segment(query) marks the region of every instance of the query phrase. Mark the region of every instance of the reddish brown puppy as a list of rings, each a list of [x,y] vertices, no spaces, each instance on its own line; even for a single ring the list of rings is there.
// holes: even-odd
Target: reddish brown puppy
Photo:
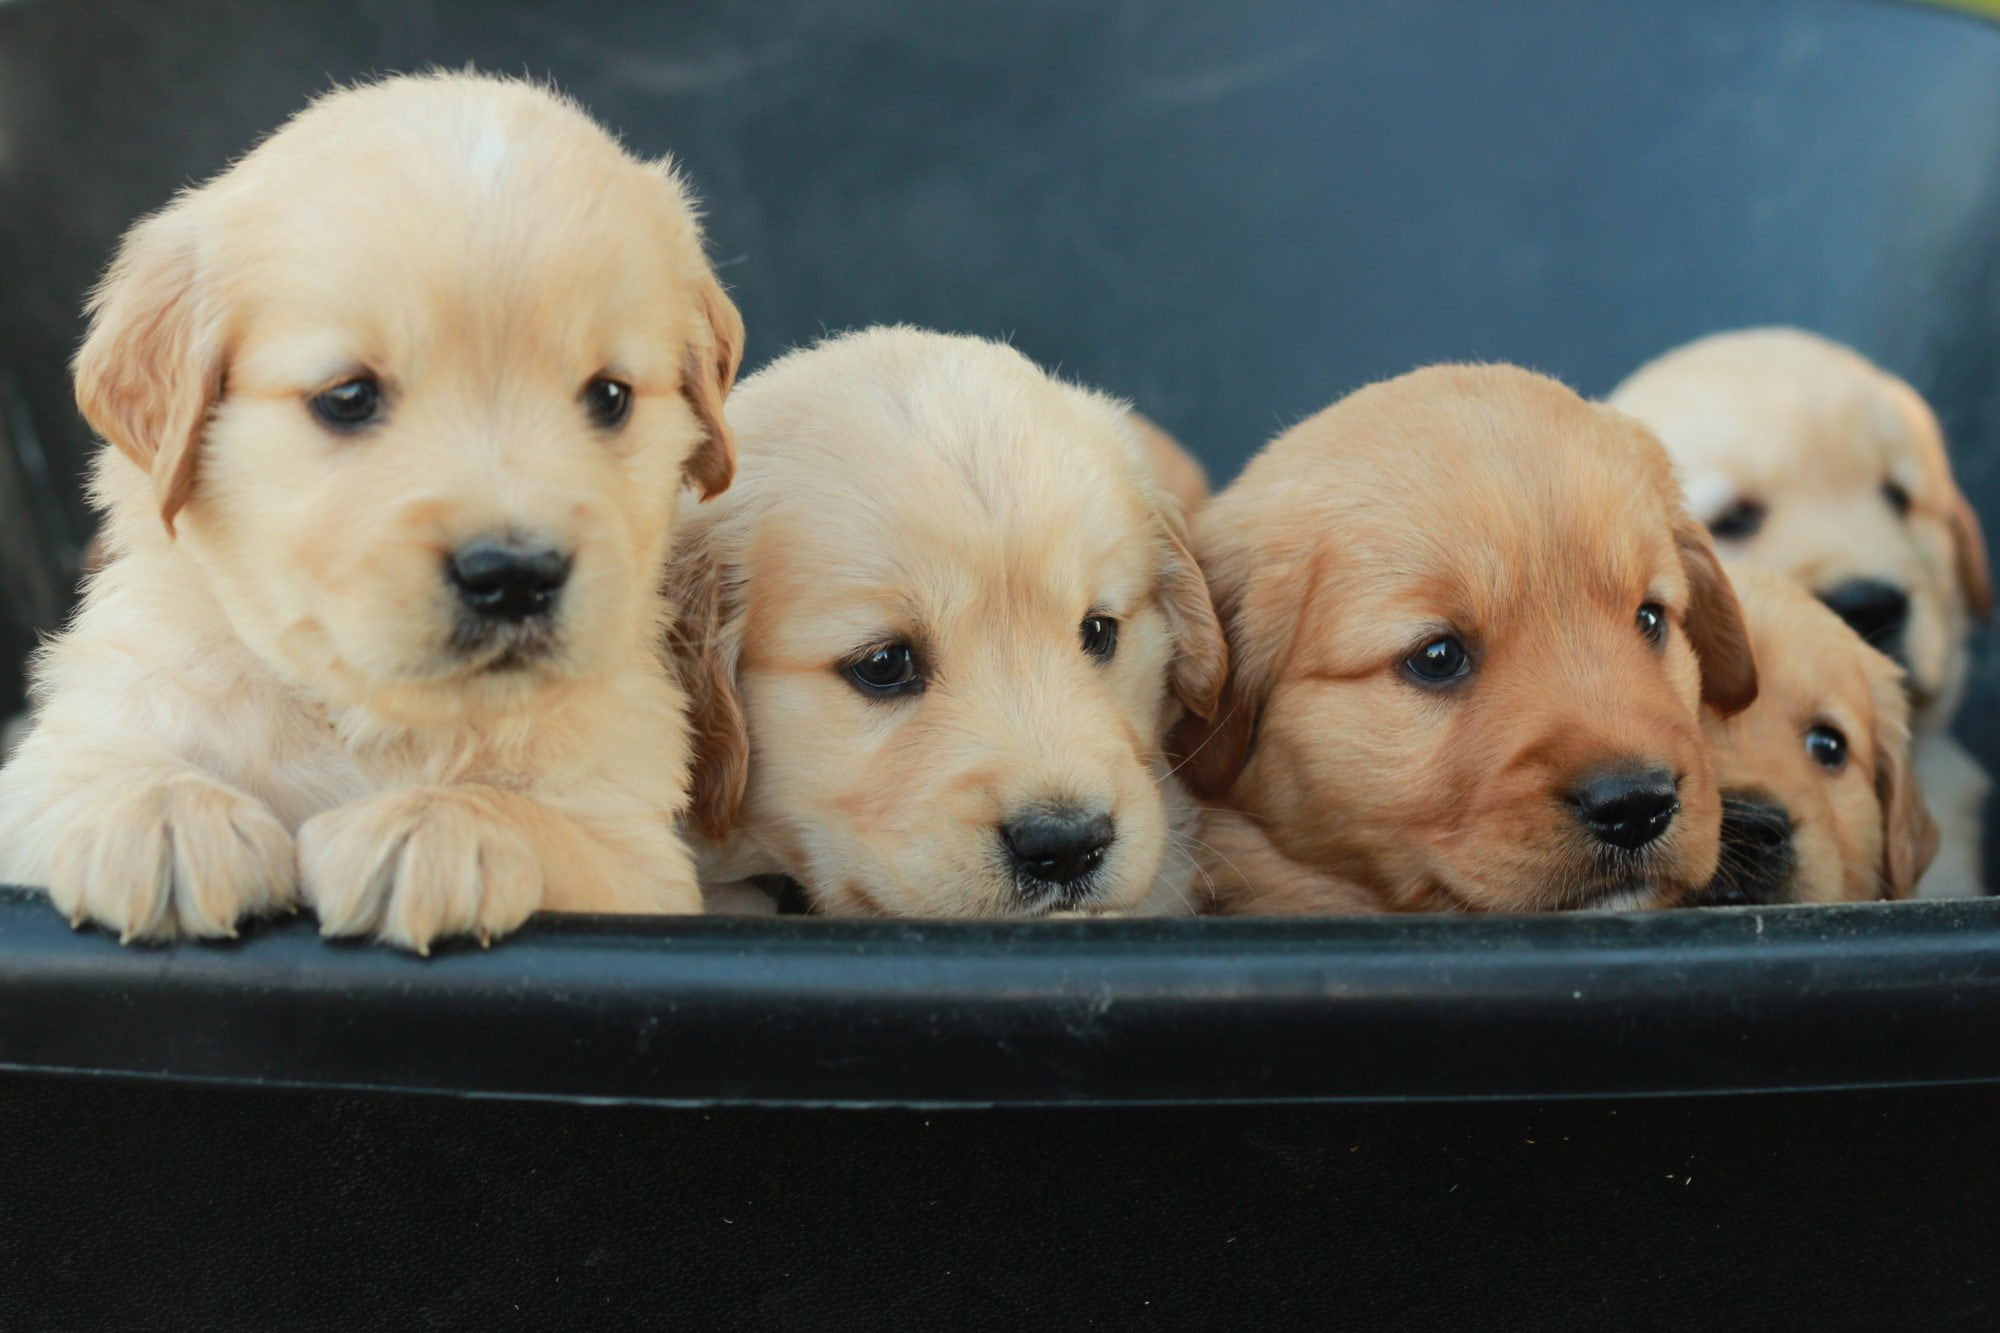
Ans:
[[[1363,389],[1277,438],[1196,520],[1196,549],[1226,629],[1232,673],[1216,724],[1188,721],[1176,736],[1190,786],[1216,803],[1203,830],[1215,906],[1236,913],[1322,913],[1376,910],[1530,910],[1667,904],[1707,884],[1717,865],[1720,803],[1700,728],[1701,703],[1728,715],[1754,700],[1757,680],[1739,609],[1702,526],[1686,513],[1662,447],[1637,423],[1524,369],[1442,365]]]

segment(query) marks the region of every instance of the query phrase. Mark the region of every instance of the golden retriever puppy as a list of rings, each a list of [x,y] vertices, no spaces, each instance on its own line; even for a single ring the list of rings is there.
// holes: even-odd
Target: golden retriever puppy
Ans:
[[[1788,577],[1764,571],[1739,568],[1732,580],[1743,610],[1758,670],[1759,696],[1751,706],[1726,719],[1711,713],[1705,721],[1715,775],[1723,797],[1722,854],[1717,876],[1693,904],[1816,903],[1908,897],[1936,850],[1937,834],[1911,771],[1909,712],[1901,668],[1864,642],[1847,624]]]
[[[1210,714],[1225,671],[1222,640],[1174,500],[1157,485],[1123,404],[1049,377],[1011,348],[977,339],[890,326],[861,331],[791,353],[744,382],[729,405],[742,469],[734,489],[710,506],[686,509],[675,563],[676,655],[690,699],[696,750],[692,822],[714,907],[741,910],[740,882],[768,873],[792,876],[821,913],[946,916],[1188,911],[1193,803],[1168,775],[1161,741],[1184,707]]]
[[[1376,910],[1526,910],[1664,905],[1708,884],[1717,864],[1720,805],[1700,727],[1701,702],[1733,714],[1756,697],[1756,675],[1736,600],[1701,526],[1684,513],[1665,453],[1638,424],[1532,372],[1508,366],[1437,366],[1362,389],[1278,437],[1196,519],[1196,547],[1227,636],[1231,675],[1215,723],[1184,722],[1176,738],[1190,786],[1219,807],[1202,827],[1220,910],[1237,913],[1331,913]]]
[[[0,778],[0,880],[45,886],[61,911],[135,939],[232,935],[241,919],[307,902],[329,935],[368,935],[420,950],[444,935],[498,936],[536,910],[699,911],[692,862],[672,823],[686,803],[684,700],[656,652],[666,609],[658,586],[684,484],[717,493],[734,468],[720,407],[737,363],[741,323],[710,271],[686,190],[666,164],[638,162],[572,105],[531,84],[455,75],[397,79],[324,97],[230,169],[132,228],[91,304],[92,326],[75,364],[78,404],[106,441],[93,480],[110,554],[70,627],[35,663],[36,724]]]
[[[1941,896],[1981,892],[1981,822],[1990,780],[1977,761],[1949,736],[1949,725],[1965,690],[1970,619],[1991,615],[1994,588],[1979,520],[1953,479],[1939,424],[1911,387],[1844,346],[1793,328],[1760,328],[1710,335],[1666,354],[1628,377],[1608,401],[1645,422],[1660,436],[1680,470],[1691,510],[1709,525],[1725,562],[1774,570],[1801,581],[1876,647],[1905,666],[1912,701],[1917,772],[1943,828],[1941,855],[1919,891]]]

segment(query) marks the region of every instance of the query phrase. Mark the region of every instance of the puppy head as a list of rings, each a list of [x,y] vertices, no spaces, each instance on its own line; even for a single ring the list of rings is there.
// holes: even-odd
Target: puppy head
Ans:
[[[75,364],[79,406],[109,444],[99,475],[119,548],[176,542],[193,559],[244,642],[281,672],[322,699],[409,720],[518,707],[540,690],[589,678],[648,651],[666,543],[683,481],[710,495],[729,483],[734,452],[719,409],[741,354],[741,322],[707,266],[687,192],[666,165],[639,163],[569,103],[529,84],[459,75],[398,79],[325,97],[225,173],[132,228],[91,304],[92,326]]]
[[[1716,880],[1694,901],[1703,904],[1858,901],[1907,897],[1935,851],[1938,835],[1911,774],[1909,716],[1900,670],[1800,586],[1779,575],[1745,569],[1735,577],[1758,667],[1760,694],[1752,706],[1727,719],[1712,714],[1705,720],[1716,778],[1724,797],[1723,854]]]
[[[1716,864],[1719,802],[1699,734],[1698,701],[1734,712],[1755,696],[1756,682],[1734,597],[1699,526],[1684,517],[1665,456],[1641,427],[1547,379],[1516,368],[1444,366],[1365,388],[1278,438],[1196,520],[1196,545],[1227,634],[1232,672],[1216,725],[1184,724],[1176,741],[1194,789],[1247,812],[1287,857],[1370,890],[1388,907],[1510,910],[1657,902],[1707,882]]]
[[[1154,489],[1139,441],[1116,402],[1048,378],[1012,349],[978,340],[889,327],[838,338],[783,358],[743,384],[730,411],[742,445],[740,480],[728,496],[691,518],[675,560],[676,656],[694,704],[696,826],[711,839],[754,838],[830,912],[927,915],[1030,914],[1071,907],[1117,909],[1139,902],[1171,853],[1160,788],[1160,739],[1184,706],[1212,713],[1224,672],[1220,634],[1172,501]]]
[[[1845,347],[1801,331],[1773,327],[1712,335],[1669,353],[1632,375],[1609,400],[1656,430],[1679,466],[1690,508],[1710,526],[1724,560],[1778,571],[1804,583],[1877,647],[1906,667],[1918,721],[1948,719],[1964,690],[1967,617],[1991,612],[1993,584],[1977,516],[1953,481],[1938,421],[1913,389]]]

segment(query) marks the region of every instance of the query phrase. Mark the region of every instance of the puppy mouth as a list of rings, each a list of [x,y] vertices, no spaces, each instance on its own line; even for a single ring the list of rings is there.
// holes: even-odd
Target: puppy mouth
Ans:
[[[1666,883],[1659,873],[1660,859],[1650,847],[1636,853],[1604,848],[1597,849],[1582,873],[1561,888],[1556,908],[1563,911],[1628,911],[1660,906],[1668,896]]]
[[[504,624],[467,617],[459,620],[454,627],[451,646],[454,656],[469,666],[471,674],[485,676],[518,674],[548,663],[561,647],[561,635],[552,617],[540,617]]]
[[[1098,874],[1094,871],[1081,879],[1067,884],[1049,885],[1016,879],[1015,895],[1019,905],[1018,914],[1030,917],[1044,917],[1055,913],[1080,910],[1091,905],[1098,896],[1097,887]]]
[[[1661,896],[1660,886],[1653,880],[1645,877],[1631,877],[1590,884],[1566,893],[1558,906],[1561,911],[1629,911],[1645,909],[1659,904]]]

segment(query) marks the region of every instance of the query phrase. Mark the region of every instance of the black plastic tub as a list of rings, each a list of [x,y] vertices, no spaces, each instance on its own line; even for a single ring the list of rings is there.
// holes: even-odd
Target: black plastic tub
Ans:
[[[494,950],[449,949],[428,960],[320,941],[304,921],[259,929],[237,944],[134,951],[68,928],[34,896],[0,890],[0,1327],[747,1326],[1110,1325],[1991,1326],[2000,1296],[2000,902],[1475,919],[994,924],[541,920]],[[76,480],[89,446],[65,383],[83,295],[122,228],[340,78],[436,63],[549,73],[643,151],[675,150],[707,202],[714,251],[750,327],[750,365],[823,330],[892,319],[1009,337],[1038,360],[1137,400],[1227,477],[1273,431],[1366,380],[1447,357],[1524,361],[1597,394],[1649,355],[1714,327],[1790,321],[1850,342],[1912,380],[1940,409],[1961,480],[1990,525],[2000,521],[2000,29],[1954,12],[1868,0],[1268,3],[866,0],[682,5],[11,0],[0,15],[0,708],[18,701],[20,652],[60,614],[87,523]],[[1982,644],[1961,737],[2000,767],[2000,666]]]

